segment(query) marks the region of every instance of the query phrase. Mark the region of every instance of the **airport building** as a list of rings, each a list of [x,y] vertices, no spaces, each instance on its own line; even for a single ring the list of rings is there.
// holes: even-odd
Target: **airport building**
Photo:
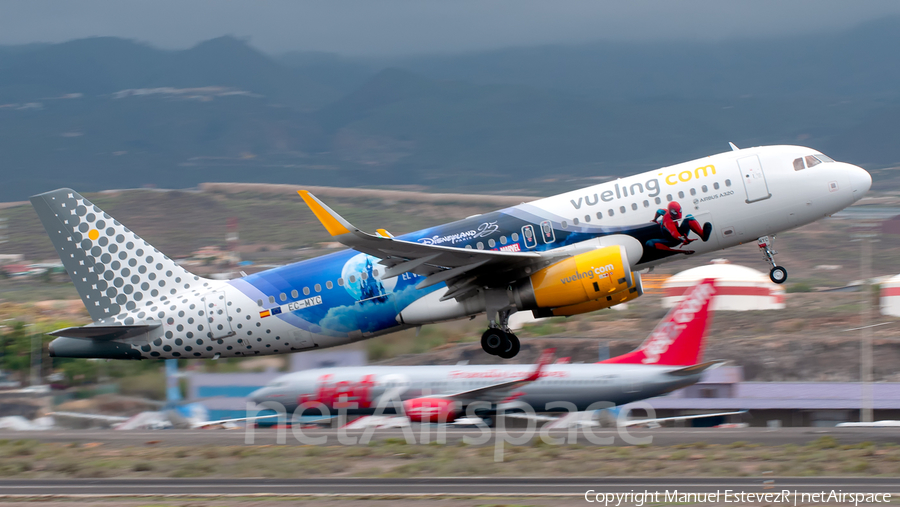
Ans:
[[[741,366],[726,367],[710,371],[699,383],[647,401],[656,411],[656,417],[664,417],[730,411],[748,410],[747,414],[726,418],[713,418],[690,421],[685,424],[697,426],[712,426],[725,423],[747,423],[751,426],[790,427],[820,427],[833,426],[842,422],[857,422],[863,405],[864,384],[856,382],[742,382],[743,371]],[[900,420],[900,383],[894,382],[871,383],[872,403],[874,410],[874,420]]]
[[[661,301],[664,308],[671,308],[681,301],[686,291],[704,279],[712,278],[716,280],[716,295],[713,302],[713,311],[723,311],[777,310],[785,308],[783,288],[771,282],[767,274],[748,267],[732,264],[724,259],[715,259],[709,264],[686,270],[672,276],[663,283],[664,296]]]
[[[884,315],[900,317],[900,274],[881,283],[880,296],[880,301],[881,313]]]

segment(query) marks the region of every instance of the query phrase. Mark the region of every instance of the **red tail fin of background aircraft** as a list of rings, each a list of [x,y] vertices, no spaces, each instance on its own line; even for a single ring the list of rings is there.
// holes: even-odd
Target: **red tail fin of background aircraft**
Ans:
[[[711,318],[710,305],[716,291],[714,279],[704,279],[686,293],[684,299],[668,313],[639,348],[629,353],[602,361],[602,363],[668,365],[676,366],[687,366],[696,364],[701,360],[704,336]]]

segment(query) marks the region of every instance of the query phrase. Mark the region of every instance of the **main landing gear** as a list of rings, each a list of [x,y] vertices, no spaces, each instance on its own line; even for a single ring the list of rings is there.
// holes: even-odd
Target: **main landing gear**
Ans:
[[[505,359],[510,359],[516,356],[520,349],[520,343],[518,338],[510,331],[505,331],[495,328],[490,328],[482,334],[481,343],[483,350],[489,354],[498,356]]]
[[[771,280],[777,284],[782,284],[787,280],[788,276],[786,268],[777,265],[774,257],[777,253],[774,249],[773,245],[774,239],[774,234],[771,239],[767,236],[760,237],[758,240],[758,246],[764,255],[764,259],[772,266],[769,275]]]
[[[510,359],[516,356],[521,348],[519,340],[509,327],[508,323],[510,314],[516,310],[510,307],[505,292],[493,291],[485,293],[485,299],[488,303],[487,311],[489,323],[489,328],[482,334],[481,343],[483,350],[489,354],[498,356],[505,359]]]

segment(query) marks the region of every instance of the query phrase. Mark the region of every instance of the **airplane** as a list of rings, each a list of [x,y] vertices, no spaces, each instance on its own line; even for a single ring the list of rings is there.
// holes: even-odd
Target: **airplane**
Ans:
[[[488,327],[480,339],[484,352],[510,359],[518,353],[521,344],[508,325],[509,314],[530,311],[537,317],[568,316],[604,309],[637,298],[643,293],[639,272],[669,261],[756,241],[771,268],[770,276],[777,284],[787,280],[787,270],[775,262],[773,235],[835,213],[861,199],[871,186],[871,176],[860,167],[834,160],[808,147],[774,146],[739,149],[733,145],[731,151],[576,190],[395,237],[383,228],[372,234],[359,230],[306,190],[298,192],[334,239],[350,249],[226,281],[207,279],[188,272],[74,190],[58,189],[30,199],[94,323],[53,331],[50,356],[125,359],[240,357],[287,353],[336,346],[423,325],[486,314]]]
[[[684,299],[666,315],[641,345],[632,352],[593,364],[550,363],[552,349],[544,352],[536,365],[373,366],[326,368],[293,372],[274,379],[266,386],[250,394],[248,399],[258,406],[290,414],[302,406],[304,415],[334,416],[341,408],[349,415],[374,415],[376,424],[398,426],[398,418],[383,415],[399,413],[397,403],[402,403],[402,415],[412,422],[471,424],[472,415],[465,408],[476,402],[486,402],[491,408],[475,412],[480,416],[495,413],[499,407],[515,408],[527,404],[541,412],[549,402],[567,402],[578,411],[586,411],[596,402],[609,402],[617,406],[661,395],[698,382],[704,373],[721,365],[724,361],[701,362],[704,336],[711,318],[710,304],[715,293],[715,280],[706,279],[691,288]],[[657,420],[662,421],[697,418],[693,415]],[[654,420],[642,419],[627,424],[651,424]],[[353,428],[366,424],[355,422]]]

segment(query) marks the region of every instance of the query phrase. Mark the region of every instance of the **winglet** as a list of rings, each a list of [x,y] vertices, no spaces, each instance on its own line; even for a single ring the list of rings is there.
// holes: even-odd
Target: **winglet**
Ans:
[[[329,233],[333,236],[338,236],[349,233],[354,228],[353,226],[307,190],[298,190],[298,193],[302,198]]]
[[[530,382],[536,381],[540,378],[542,370],[546,365],[551,363],[555,354],[555,348],[550,348],[544,350],[539,358],[535,371],[528,377],[523,380]]]

